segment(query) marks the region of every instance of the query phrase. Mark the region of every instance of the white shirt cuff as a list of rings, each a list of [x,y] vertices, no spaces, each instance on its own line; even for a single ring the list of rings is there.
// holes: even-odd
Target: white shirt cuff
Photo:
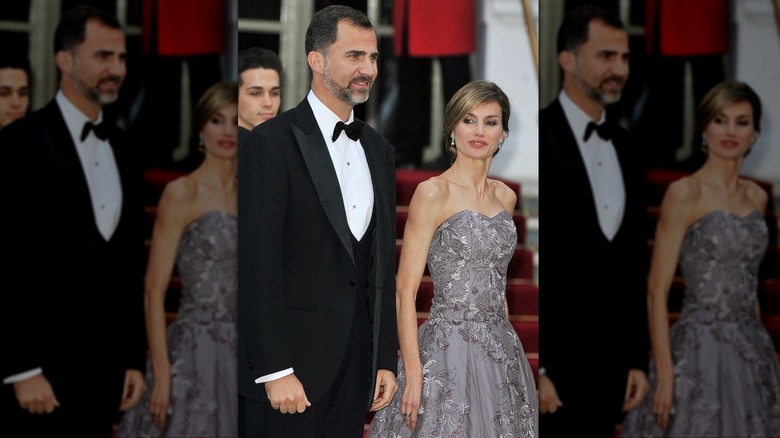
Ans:
[[[263,383],[281,378],[294,373],[293,368],[289,368],[284,370],[260,377],[255,380],[255,383]]]
[[[7,377],[3,380],[3,384],[11,384],[26,380],[37,375],[42,374],[42,368],[39,367],[34,369]]]

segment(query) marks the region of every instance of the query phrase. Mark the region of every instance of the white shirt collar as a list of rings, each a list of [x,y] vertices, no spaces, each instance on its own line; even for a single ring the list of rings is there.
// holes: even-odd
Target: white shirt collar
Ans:
[[[572,101],[563,89],[559,94],[559,100],[571,128],[578,142],[579,143],[583,143],[583,136],[588,123],[593,120],[578,106]],[[600,124],[604,122],[606,118],[606,112],[602,109],[600,117],[596,123]]]
[[[62,91],[58,90],[56,94],[55,99],[60,109],[67,127],[75,144],[81,143],[81,133],[86,122],[91,120],[85,115],[69,101]],[[102,108],[98,114],[97,120],[94,122],[99,124],[102,120]]]
[[[327,143],[331,143],[332,141],[333,131],[337,122],[341,121],[341,119],[318,99],[311,89],[307,96],[307,99],[311,107],[318,125]],[[349,124],[354,120],[354,111],[350,111],[349,117],[346,123]]]

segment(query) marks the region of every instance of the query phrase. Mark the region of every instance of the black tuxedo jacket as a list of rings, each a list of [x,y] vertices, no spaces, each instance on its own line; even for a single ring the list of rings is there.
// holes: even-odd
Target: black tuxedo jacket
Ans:
[[[304,99],[298,106],[254,128],[239,148],[239,273],[239,391],[244,397],[267,402],[264,385],[253,382],[259,377],[292,367],[303,385],[309,400],[314,404],[331,385],[343,359],[356,299],[356,271],[349,227],[336,174],[324,140],[308,101]],[[378,133],[367,125],[360,138],[370,170],[375,199],[376,231],[374,237],[368,281],[369,315],[372,322],[372,378],[375,382],[377,369],[397,370],[397,340],[395,312],[395,175],[393,147]],[[366,381],[367,403],[373,397],[373,385]]]
[[[238,126],[238,144],[240,145],[243,141],[248,135],[251,131],[241,126]]]
[[[6,165],[0,185],[5,203],[6,245],[5,280],[17,286],[6,290],[2,314],[3,359],[0,363],[3,377],[39,367],[50,381],[63,409],[76,406],[92,410],[96,421],[117,416],[125,373],[128,368],[145,370],[146,350],[143,305],[143,277],[145,258],[143,229],[142,174],[133,150],[121,128],[113,127],[109,139],[120,175],[123,195],[121,217],[113,236],[106,242],[97,228],[88,186],[78,155],[58,105],[53,99],[47,106],[10,125],[0,133],[0,145]],[[11,391],[11,385],[4,385],[6,391]]]
[[[618,413],[622,404],[628,368],[646,369],[648,365],[649,344],[647,323],[646,286],[649,259],[647,242],[649,226],[645,201],[646,172],[636,157],[638,152],[624,129],[615,124],[612,141],[617,152],[625,187],[626,203],[621,225],[616,235],[610,242],[600,228],[592,190],[583,159],[560,102],[556,100],[540,112],[539,171],[544,182],[540,192],[539,219],[543,228],[540,251],[542,262],[539,267],[540,299],[540,366],[545,368],[565,406],[574,407],[576,401],[595,403],[594,393],[607,398],[614,412]]]

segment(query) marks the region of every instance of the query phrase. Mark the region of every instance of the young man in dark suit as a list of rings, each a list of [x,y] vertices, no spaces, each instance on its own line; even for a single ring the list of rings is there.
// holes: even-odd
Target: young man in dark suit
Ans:
[[[144,241],[143,237],[142,174],[123,130],[104,119],[103,106],[115,101],[126,72],[125,36],[115,18],[94,7],[84,6],[65,12],[55,32],[54,51],[60,75],[60,88],[52,102],[2,131],[0,138],[6,169],[2,174],[3,197],[8,206],[6,250],[14,256],[4,262],[6,278],[21,286],[7,292],[2,316],[4,357],[2,361],[3,391],[3,431],[32,436],[54,436],[69,435],[109,437],[120,412],[135,406],[144,391],[145,339],[143,308]]]
[[[255,127],[239,148],[239,360],[240,423],[248,437],[362,437],[367,410],[379,410],[390,402],[396,389],[397,345],[395,310],[395,176],[393,147],[378,132],[354,118],[353,107],[366,101],[377,74],[377,38],[365,14],[345,6],[330,6],[314,14],[306,35],[307,60],[312,74],[311,91],[296,107]]]
[[[540,174],[546,183],[540,197],[539,221],[543,224],[540,277],[540,433],[546,436],[614,436],[621,412],[637,407],[649,389],[646,374],[649,349],[646,302],[647,248],[647,212],[644,199],[645,172],[636,158],[638,150],[616,120],[606,120],[605,106],[619,101],[622,88],[628,77],[628,36],[620,20],[600,7],[582,6],[567,13],[558,33],[558,59],[564,75],[563,88],[557,99],[540,112]]]

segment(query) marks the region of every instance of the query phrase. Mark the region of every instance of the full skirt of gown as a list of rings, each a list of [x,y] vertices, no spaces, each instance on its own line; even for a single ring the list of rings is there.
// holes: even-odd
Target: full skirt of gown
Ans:
[[[414,432],[408,429],[401,414],[400,405],[405,385],[404,360],[399,361],[398,389],[390,405],[376,413],[368,431],[368,437],[506,437],[521,438],[538,437],[538,405],[534,375],[517,334],[505,314],[506,276],[509,261],[515,251],[517,238],[515,225],[510,214],[504,211],[493,217],[470,211],[461,211],[443,222],[434,233],[428,256],[428,267],[434,283],[434,296],[429,317],[417,330],[423,373],[423,388],[418,419]]]
[[[238,437],[237,344],[237,224],[235,216],[220,210],[212,210],[196,218],[184,231],[178,247],[176,267],[182,283],[182,294],[176,318],[167,328],[167,335],[172,377],[169,409],[165,429],[161,431],[153,423],[149,410],[150,398],[154,382],[150,360],[147,365],[147,390],[138,406],[124,414],[117,429],[117,437]]]
[[[670,328],[670,343],[674,368],[674,390],[668,430],[664,431],[657,425],[652,410],[652,405],[656,381],[655,365],[651,360],[649,377],[651,388],[641,406],[628,413],[620,431],[622,437],[780,437],[780,366],[773,343],[756,312],[758,270],[768,242],[766,223],[758,211],[742,217],[719,209],[704,215],[688,229],[681,247],[680,267],[686,287],[680,319]]]

